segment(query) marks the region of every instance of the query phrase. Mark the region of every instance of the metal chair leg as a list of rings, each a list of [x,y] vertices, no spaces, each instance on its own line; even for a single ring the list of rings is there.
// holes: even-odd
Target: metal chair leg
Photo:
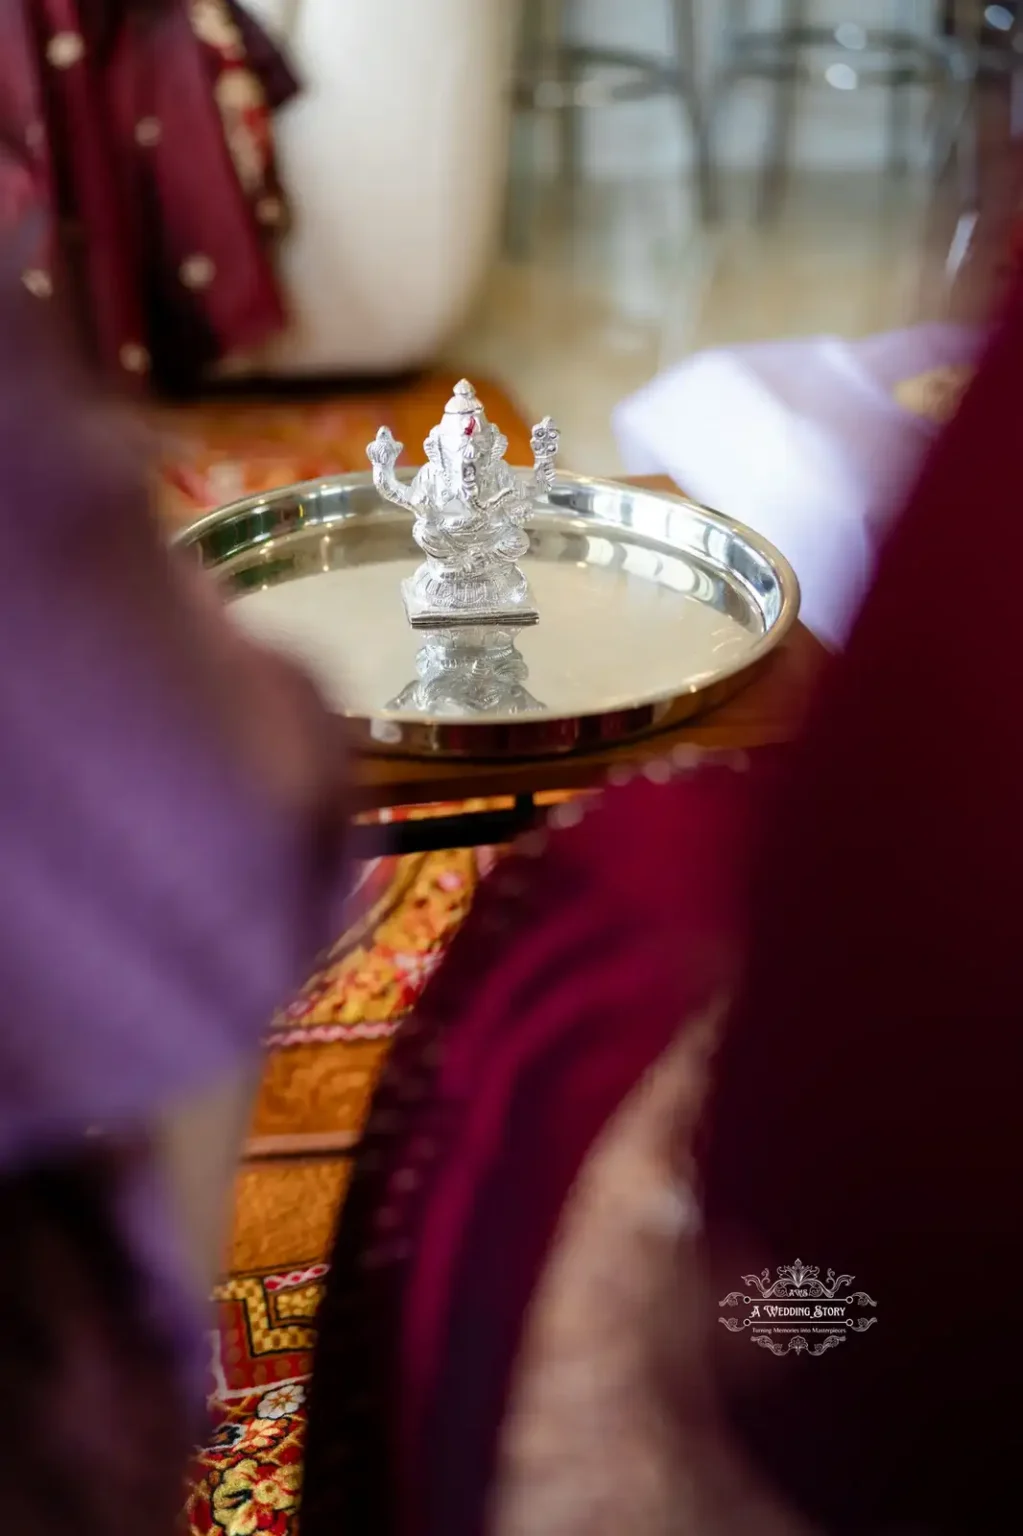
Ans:
[[[974,206],[979,192],[979,170],[976,83],[969,58],[963,54],[960,77],[945,88],[942,99],[936,110],[930,145],[930,165],[932,178],[936,184],[941,184],[953,169],[962,206]]]
[[[566,130],[565,120],[572,115],[557,102],[545,111],[542,101],[533,100],[515,125],[525,150],[526,163],[521,184],[510,186],[506,212],[506,248],[512,256],[521,259],[527,255],[533,242],[540,202],[539,180],[537,173],[541,135],[545,121],[556,120],[559,176],[566,176],[566,152],[570,152],[571,143],[563,136]],[[532,0],[522,7],[518,62],[530,82],[546,82],[556,91],[562,83],[563,48],[562,31],[564,0]]]
[[[887,160],[890,173],[897,176],[905,174],[909,164],[910,113],[906,87],[913,82],[914,72],[912,61],[906,60],[903,68],[894,68],[888,85],[887,140]],[[890,27],[894,34],[911,36],[919,31],[920,11],[918,0],[890,0]]]
[[[504,213],[504,229],[503,242],[505,251],[514,259],[521,260],[527,256],[532,242],[534,205],[532,178],[527,174],[522,176],[513,174],[508,177]],[[513,146],[521,134],[528,133],[531,148],[535,141],[535,123],[530,119],[528,123],[516,122],[513,126]]]
[[[774,88],[768,133],[768,150],[759,184],[757,215],[763,221],[773,219],[779,211],[787,182],[793,130],[799,91],[798,68],[793,65],[781,69]],[[797,35],[806,28],[808,20],[808,0],[783,0],[782,34]]]
[[[580,168],[578,110],[572,101],[578,81],[572,49],[566,36],[566,15],[570,8],[568,0],[538,0],[536,56],[540,77],[562,91],[561,101],[555,103],[549,116],[553,118],[556,134],[557,176],[562,192],[575,190]]]
[[[713,223],[719,215],[720,204],[716,160],[705,93],[701,85],[701,65],[696,8],[697,0],[671,0],[671,16],[680,101],[692,141],[696,188],[700,215],[704,223]]]
[[[947,89],[937,115],[932,140],[932,174],[939,183],[950,169],[954,169],[960,209],[975,210],[979,200],[980,186],[977,78],[978,58],[983,22],[981,8],[974,4],[963,4],[961,0],[946,0],[943,13],[944,30],[951,46],[957,50],[953,57],[955,79]]]

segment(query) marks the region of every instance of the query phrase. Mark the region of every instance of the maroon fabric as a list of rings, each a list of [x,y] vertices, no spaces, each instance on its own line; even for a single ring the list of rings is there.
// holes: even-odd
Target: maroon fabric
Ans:
[[[528,842],[489,879],[412,1022],[403,1029],[380,1089],[339,1232],[320,1322],[305,1475],[303,1536],[332,1536],[340,1529],[464,1536],[480,1533],[503,1407],[525,1309],[566,1195],[588,1149],[615,1109],[685,1021],[708,1004],[735,964],[741,874],[755,805],[776,768],[777,756],[768,752],[750,773],[713,765],[669,783],[640,782],[612,792],[580,825],[556,832],[541,858],[531,857]]]
[[[1011,589],[1023,558],[1018,417],[1023,396],[1023,291],[930,464],[885,555],[875,587],[799,752],[758,883],[748,976],[721,1056],[705,1136],[706,1208],[724,1295],[743,1271],[802,1260],[850,1274],[877,1302],[877,1327],[817,1361],[767,1358],[751,1375],[748,1343],[716,1329],[719,1360],[736,1426],[764,1466],[802,1506],[837,1530],[870,1528],[884,1516],[938,1531],[993,1530],[1023,1433],[1017,1397],[1022,1364],[1013,1296],[1023,1237],[1023,1140],[1018,1129],[1023,1062],[1023,931],[1018,878],[1023,865],[1023,671],[1018,604]]]
[[[0,1443],[0,1476],[4,1491],[4,1517],[10,1531],[25,1536],[171,1536],[181,1505],[182,1471],[190,1451],[189,1429],[195,1422],[194,1406],[185,1401],[173,1351],[152,1326],[147,1285],[132,1261],[117,1220],[118,1191],[138,1155],[133,1149],[122,1165],[117,1151],[83,1143],[78,1154],[27,1172],[0,1175],[0,1228],[3,1232],[4,1260],[0,1267],[0,1311],[4,1320],[4,1343],[0,1353],[0,1390],[9,1409]]]
[[[38,233],[30,281],[74,292],[85,337],[110,375],[123,384],[144,383],[151,375],[169,387],[188,387],[217,358],[254,346],[280,327],[286,318],[271,262],[270,240],[282,228],[283,204],[275,170],[268,114],[296,89],[286,68],[256,24],[226,0],[210,0],[205,11],[217,17],[216,44],[196,31],[186,0],[8,0],[0,9],[0,234],[21,222],[28,208],[37,213]],[[217,97],[241,89],[255,105],[221,110]],[[230,147],[242,136],[246,169],[243,176]]]
[[[718,1085],[702,1149],[711,1255],[724,1295],[751,1269],[803,1261],[849,1274],[878,1301],[877,1328],[820,1358],[774,1358],[708,1320],[728,1412],[743,1445],[795,1506],[839,1534],[998,1530],[1018,1460],[1020,1351],[1014,1315],[1023,1161],[1018,1112],[1023,1022],[1019,872],[1023,867],[1023,721],[1016,571],[1020,563],[1018,413],[1023,391],[1023,294],[890,541],[873,594],[790,769],[759,800],[752,782],[710,771],[676,784],[625,789],[535,859],[518,855],[492,877],[391,1060],[338,1236],[313,1384],[303,1536],[367,1529],[404,1536],[480,1536],[509,1378],[526,1309],[572,1180],[598,1131],[675,1032],[728,977],[750,918],[749,961],[716,1070]],[[752,831],[763,829],[751,904],[744,865]]]

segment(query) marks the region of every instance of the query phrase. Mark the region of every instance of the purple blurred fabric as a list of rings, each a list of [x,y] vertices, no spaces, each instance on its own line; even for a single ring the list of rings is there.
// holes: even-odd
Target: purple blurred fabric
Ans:
[[[236,1074],[257,1050],[262,1029],[331,934],[343,888],[340,772],[336,804],[306,805],[274,791],[272,775],[260,773],[258,737],[246,715],[271,700],[264,678],[309,726],[310,752],[330,747],[309,685],[245,647],[200,587],[198,574],[170,559],[147,499],[145,446],[132,424],[73,379],[34,299],[0,292],[0,635],[0,851],[0,1178],[79,1155],[87,1133],[136,1138],[162,1112]],[[178,1270],[176,1243],[153,1170],[141,1163],[123,1188],[122,1217],[127,1243],[150,1273],[152,1314],[173,1333],[185,1362],[201,1341],[193,1306]]]

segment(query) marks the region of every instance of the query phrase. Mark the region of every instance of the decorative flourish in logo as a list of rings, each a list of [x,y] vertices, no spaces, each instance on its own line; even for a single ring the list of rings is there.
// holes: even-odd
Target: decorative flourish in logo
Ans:
[[[844,1341],[852,1333],[864,1333],[876,1323],[876,1316],[862,1316],[863,1309],[876,1307],[876,1303],[864,1290],[847,1291],[855,1276],[835,1273],[830,1267],[822,1280],[818,1265],[806,1265],[798,1258],[793,1264],[777,1266],[774,1278],[766,1267],[759,1275],[742,1276],[746,1291],[732,1291],[718,1303],[723,1308],[747,1308],[745,1316],[723,1316],[718,1319],[730,1333],[748,1332],[753,1342],[779,1356],[790,1353],[820,1356]]]

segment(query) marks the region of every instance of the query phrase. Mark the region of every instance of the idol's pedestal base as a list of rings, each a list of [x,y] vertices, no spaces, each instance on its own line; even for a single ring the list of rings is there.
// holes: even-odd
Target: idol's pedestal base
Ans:
[[[475,602],[460,612],[457,608],[440,605],[424,593],[421,575],[417,575],[402,582],[401,589],[407,618],[413,628],[427,630],[455,627],[470,629],[491,625],[498,628],[536,624],[540,614],[533,604],[527,588],[521,604],[495,601],[493,605]]]

